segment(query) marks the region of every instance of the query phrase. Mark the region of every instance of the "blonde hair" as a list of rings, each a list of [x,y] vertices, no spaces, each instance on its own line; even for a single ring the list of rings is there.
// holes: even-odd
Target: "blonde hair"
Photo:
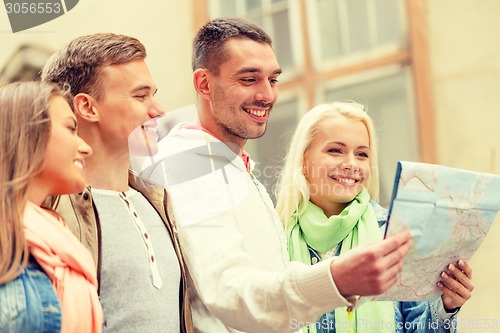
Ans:
[[[304,165],[304,155],[324,121],[340,115],[350,119],[361,121],[365,126],[368,132],[370,148],[370,160],[371,176],[367,181],[365,186],[373,200],[378,201],[379,189],[378,158],[376,136],[374,126],[372,120],[366,112],[363,105],[353,102],[336,102],[329,104],[322,104],[315,107],[306,113],[300,121],[292,138],[289,150],[284,161],[284,165],[277,184],[276,193],[277,203],[276,208],[283,223],[287,225],[292,216],[301,214],[301,209],[305,207],[304,203],[310,200],[309,186],[303,171]]]
[[[51,126],[48,108],[49,102],[52,96],[61,96],[67,99],[67,94],[63,92],[55,85],[36,82],[18,82],[0,87],[0,230],[0,285],[17,277],[25,266],[29,255],[27,244],[24,234],[22,218],[27,198],[28,188],[31,181],[42,169]]]

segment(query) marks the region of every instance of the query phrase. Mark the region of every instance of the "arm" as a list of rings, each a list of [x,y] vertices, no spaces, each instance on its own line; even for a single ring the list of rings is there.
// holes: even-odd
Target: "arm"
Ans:
[[[180,239],[190,275],[198,295],[210,313],[214,315],[226,325],[245,331],[253,331],[286,332],[308,322],[314,322],[323,313],[340,306],[348,305],[336,290],[332,275],[338,273],[346,286],[350,286],[349,274],[360,275],[364,277],[348,291],[352,294],[367,295],[383,291],[394,283],[395,277],[401,266],[400,261],[409,246],[409,234],[401,234],[379,243],[364,247],[345,255],[310,266],[294,262],[287,265],[280,258],[278,263],[272,253],[280,250],[280,240],[266,241],[266,235],[276,234],[271,221],[267,220],[267,226],[261,223],[255,213],[247,213],[242,216],[253,216],[239,225],[232,213],[224,213],[212,219],[195,224],[179,228]],[[255,245],[245,247],[252,240],[247,237],[251,231],[246,228],[252,225],[256,227]],[[254,261],[261,251],[262,256],[260,261]],[[256,211],[266,211],[265,206]],[[244,208],[240,207],[235,210],[241,212]],[[192,195],[199,199],[201,194]]]
[[[441,280],[437,284],[438,288],[444,293],[441,297],[444,307],[447,312],[453,312],[462,306],[469,299],[474,288],[472,281],[472,269],[466,260],[460,260],[455,264],[453,263],[448,265],[447,270],[441,274]]]
[[[202,307],[194,310],[205,317],[214,316],[225,325],[244,331],[286,332],[294,331],[293,326],[310,321],[315,321],[320,314],[338,306],[348,304],[337,292],[329,271],[330,262],[326,261],[312,267],[296,262],[287,264],[285,258],[277,255],[280,245],[277,239],[272,243],[266,241],[265,233],[274,232],[257,223],[262,233],[253,246],[256,250],[251,252],[246,246],[251,240],[236,226],[231,224],[231,217],[222,215],[216,219],[193,225],[179,228],[180,241],[192,285],[196,291],[195,298],[199,298],[196,303],[201,301],[208,312]],[[249,223],[257,222],[250,219]]]
[[[396,315],[398,328],[398,332],[415,333],[421,332],[438,333],[455,333],[457,330],[456,316],[458,312],[450,313],[445,312],[441,298],[437,298],[434,302],[399,302],[397,308]]]
[[[347,297],[353,295],[367,296],[380,294],[388,290],[397,280],[397,276],[402,269],[403,265],[403,258],[409,250],[412,244],[411,239],[411,234],[408,230],[395,235],[391,236],[381,242],[360,246],[339,257],[336,261],[332,263],[331,271],[335,282],[341,294]],[[378,223],[381,228],[382,235],[385,230],[385,224],[387,220],[387,210],[380,206],[375,201],[371,201],[371,204],[374,209]]]
[[[407,252],[409,234],[395,237],[378,245],[368,246],[355,252],[335,259],[343,261],[338,265],[331,266],[333,259],[310,266],[295,262],[289,264],[284,230],[265,188],[246,172],[245,166],[238,167],[236,161],[220,159],[222,154],[207,157],[206,153],[183,149],[189,156],[182,159],[189,164],[174,163],[168,158],[150,174],[155,177],[155,171],[162,173],[155,178],[170,181],[167,186],[171,207],[169,211],[179,234],[181,246],[188,270],[193,298],[193,316],[195,323],[203,320],[221,328],[218,332],[229,331],[223,325],[246,331],[286,332],[298,330],[297,324],[316,321],[320,315],[334,308],[350,304],[339,294],[332,277],[332,271],[336,271],[343,277],[350,268],[350,260],[374,260],[376,268],[364,282],[376,284],[375,290],[362,290],[351,288],[353,293],[364,295],[387,287],[391,284],[393,272],[399,269],[398,258]],[[187,137],[165,143],[165,148],[186,147]],[[389,272],[383,283],[378,283],[377,268],[380,276],[385,274],[388,266]],[[210,173],[196,169],[206,166],[214,168]],[[366,271],[355,271],[354,274],[364,274]]]
[[[168,191],[171,205],[169,212],[175,221],[190,278],[191,289],[193,293],[193,317],[196,324],[205,326],[201,321],[208,322],[219,332],[225,332],[229,330],[221,325],[249,332],[292,332],[299,323],[314,321],[323,313],[335,307],[349,304],[338,292],[331,277],[329,267],[331,260],[312,267],[301,263],[289,263],[284,230],[271,201],[261,184],[255,184],[247,173],[241,183],[241,175],[233,181],[233,168],[226,167],[224,175],[221,170],[193,180],[186,184],[171,186]]]
[[[402,270],[403,264],[402,260],[408,251],[412,244],[410,231],[405,231],[387,238],[381,242],[360,246],[340,256],[331,263],[331,273],[339,291],[344,297],[355,295],[365,296],[381,294],[387,290],[396,283],[398,273]]]
[[[456,332],[457,325],[456,316],[461,306],[471,297],[471,293],[474,288],[471,279],[471,275],[472,269],[466,261],[459,260],[457,264],[452,264],[448,265],[448,273],[442,274],[442,280],[437,283],[438,286],[443,292],[442,296],[433,302],[400,302],[401,316],[401,322],[405,324],[404,326],[412,328],[407,332],[418,331],[423,329],[427,332],[445,333],[452,332]]]

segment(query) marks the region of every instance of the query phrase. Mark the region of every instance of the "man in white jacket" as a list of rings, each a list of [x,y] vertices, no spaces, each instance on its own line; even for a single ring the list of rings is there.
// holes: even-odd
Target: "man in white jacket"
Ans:
[[[347,254],[310,266],[295,262],[289,262],[284,228],[263,185],[252,174],[253,163],[243,149],[247,140],[260,137],[265,133],[267,121],[277,97],[277,81],[281,72],[268,35],[252,22],[235,18],[224,18],[211,21],[200,29],[194,41],[193,68],[193,83],[199,97],[198,114],[200,124],[179,124],[159,144],[159,153],[141,174],[167,187],[170,200],[169,213],[176,226],[187,267],[194,326],[198,332],[292,332],[317,319],[322,314],[336,307],[354,305],[360,296],[380,294],[393,285],[402,267],[402,259],[411,245],[411,236],[407,231],[379,243],[357,248]]]

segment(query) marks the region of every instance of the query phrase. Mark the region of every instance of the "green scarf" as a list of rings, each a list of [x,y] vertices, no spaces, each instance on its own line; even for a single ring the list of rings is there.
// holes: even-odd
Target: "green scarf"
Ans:
[[[370,203],[370,197],[366,189],[363,189],[349,205],[338,215],[327,218],[322,209],[312,203],[308,202],[304,212],[300,217],[293,216],[287,228],[288,234],[288,247],[290,259],[302,262],[311,265],[311,260],[308,246],[319,252],[324,253],[341,243],[341,255],[359,245],[381,240],[382,236],[379,227],[373,208]],[[347,307],[335,308],[335,320],[338,333],[361,332],[395,332],[395,316],[392,302],[366,302],[353,311],[354,322],[349,321]],[[304,332],[316,332],[315,326],[311,325]]]

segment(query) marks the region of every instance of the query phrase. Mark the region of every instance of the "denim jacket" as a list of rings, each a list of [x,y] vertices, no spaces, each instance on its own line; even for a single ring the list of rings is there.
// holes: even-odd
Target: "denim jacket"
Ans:
[[[61,306],[50,280],[43,270],[34,259],[30,259],[28,265],[17,278],[7,283],[0,286],[0,333],[45,333],[60,332],[61,324]]]
[[[432,302],[394,302],[395,322],[395,333],[423,332],[430,333],[455,333],[457,325],[456,321],[456,317],[458,310],[450,314],[446,314],[440,297]],[[316,327],[317,333],[332,333],[336,332],[334,311],[323,314],[316,323]],[[373,207],[380,227],[384,227],[387,220],[387,211],[372,200],[371,203]],[[309,248],[311,259],[311,263],[317,263],[322,259],[313,249]],[[336,254],[339,255],[340,246]]]

